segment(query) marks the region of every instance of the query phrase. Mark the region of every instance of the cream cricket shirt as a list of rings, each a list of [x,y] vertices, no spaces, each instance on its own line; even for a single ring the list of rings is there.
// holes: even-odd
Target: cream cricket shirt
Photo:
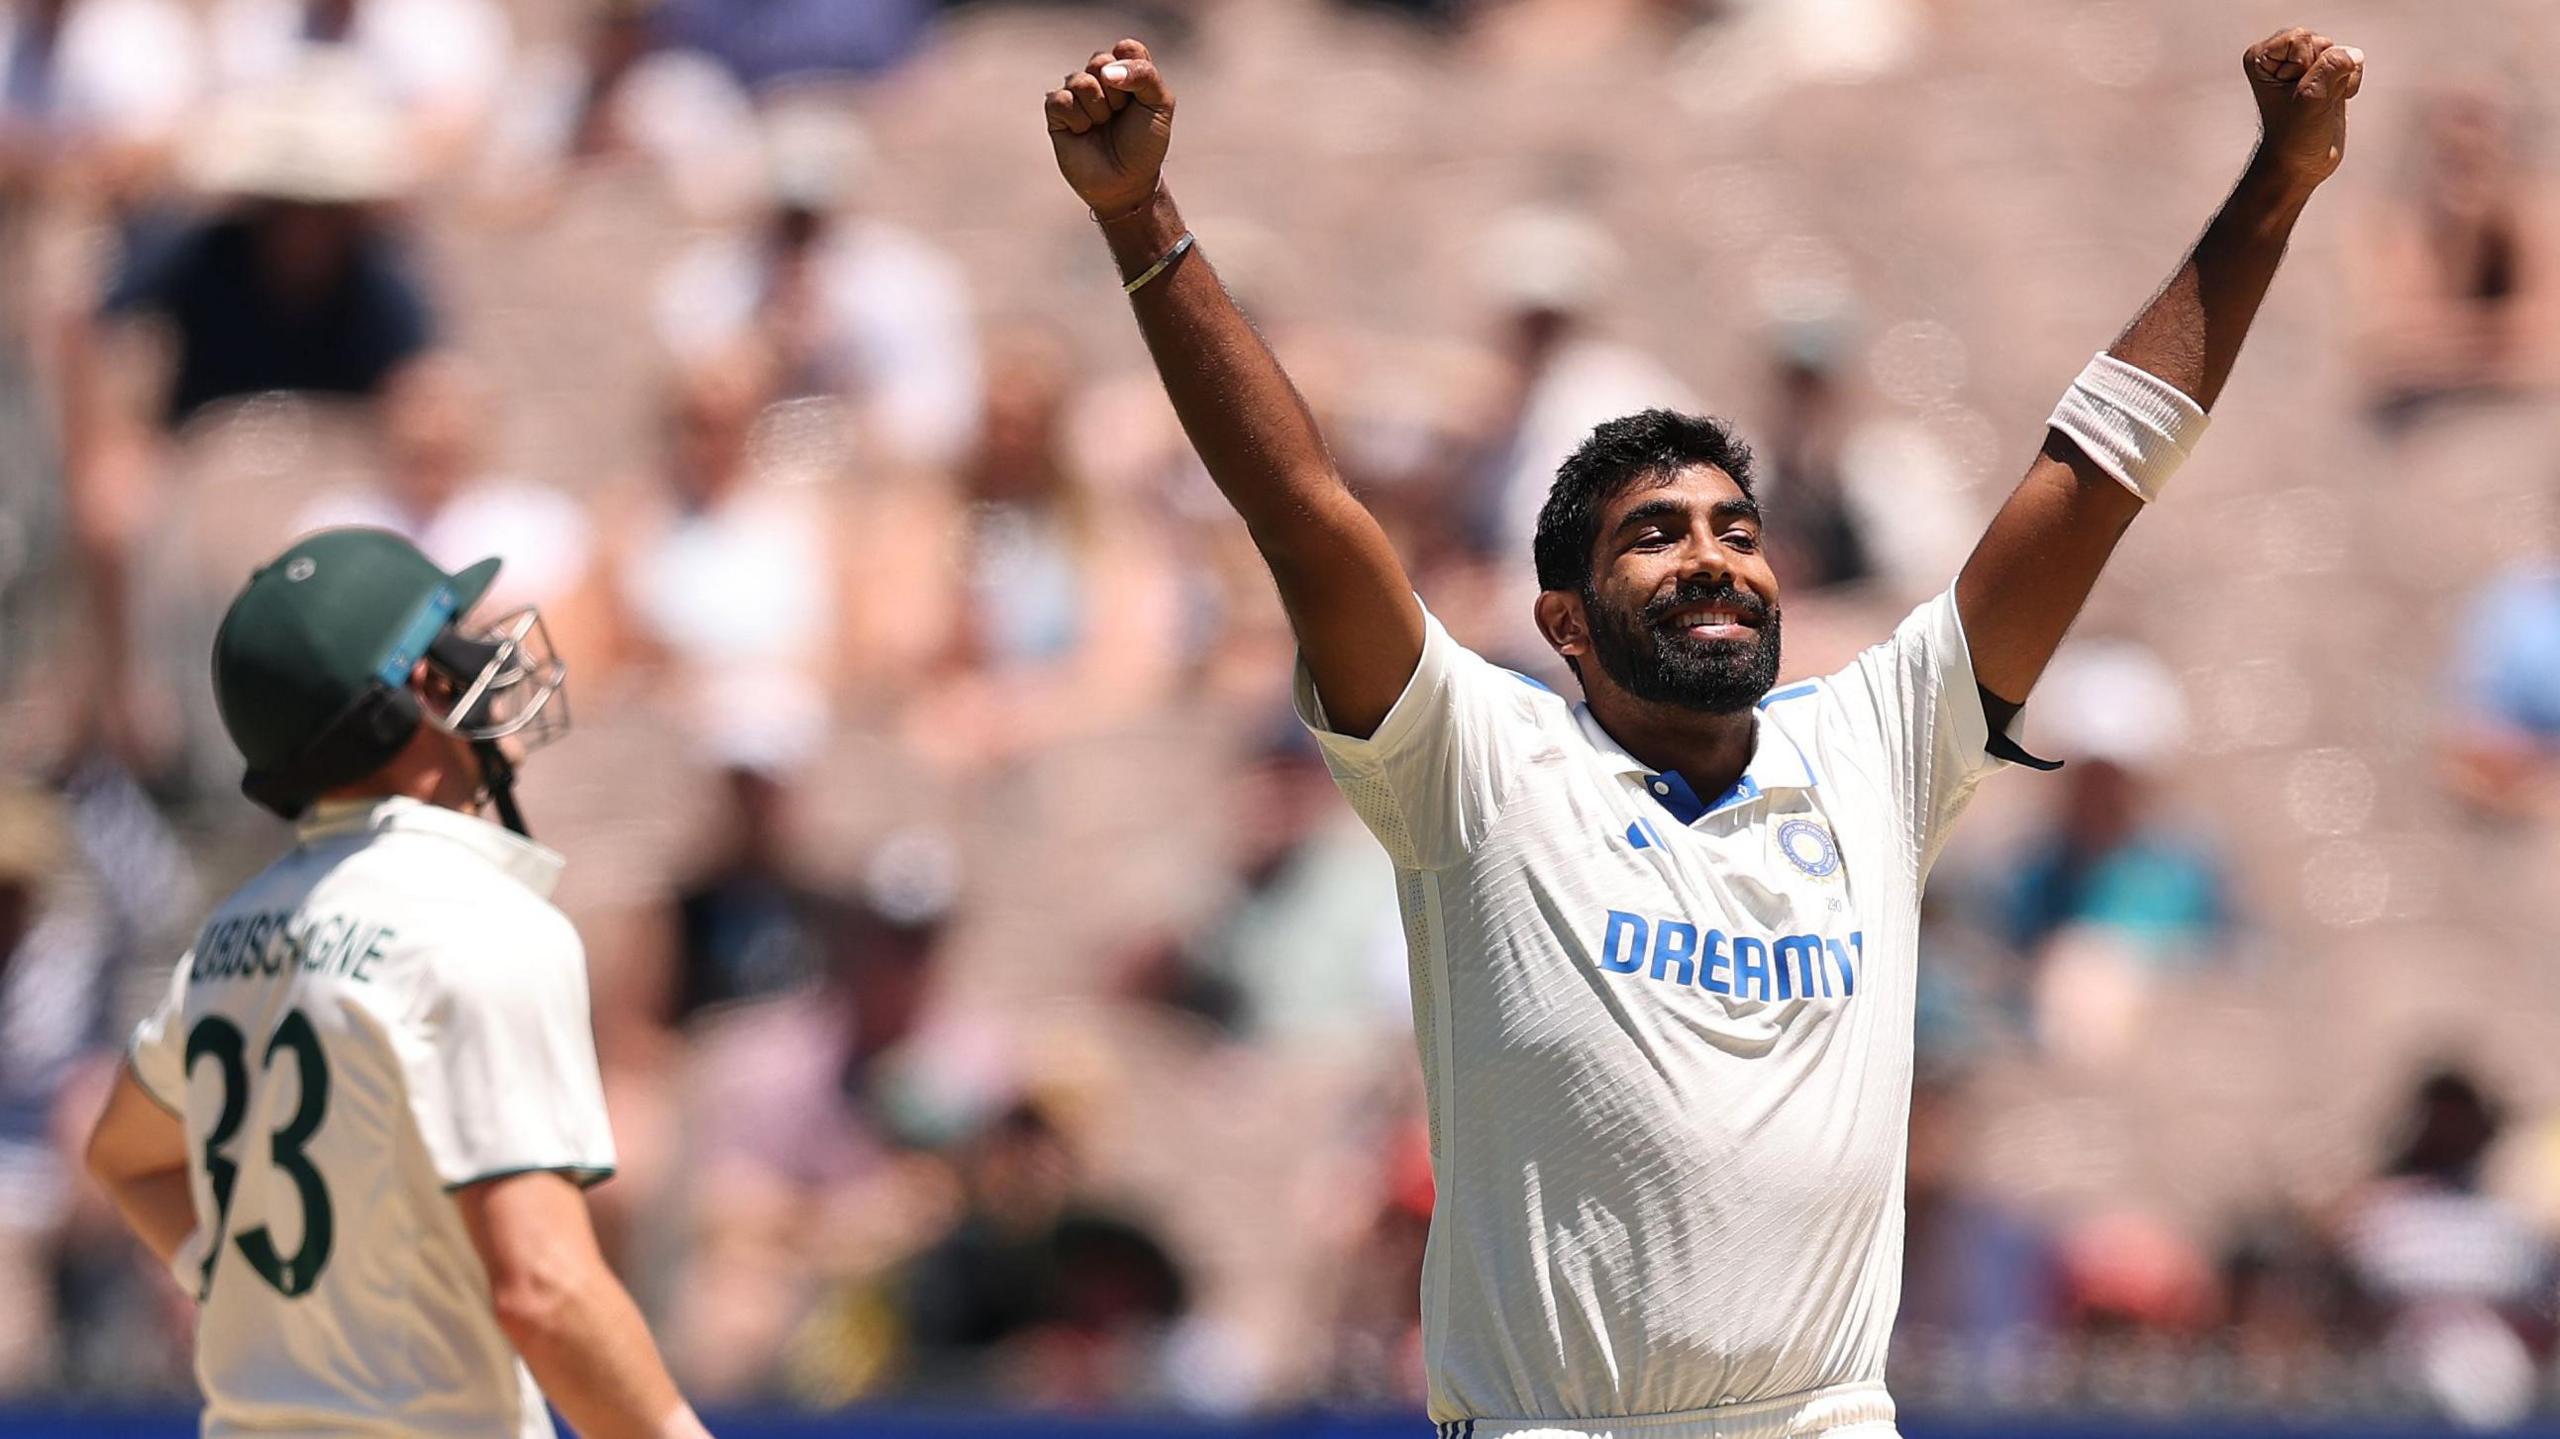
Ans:
[[[1425,652],[1404,694],[1371,739],[1331,734],[1303,670],[1297,699],[1346,795],[1398,868],[1439,1195],[1425,1266],[1423,1308],[1430,1414],[1450,1433],[1621,1433],[1572,1419],[1653,1415],[1643,1436],[1811,1434],[1856,1424],[1891,1426],[1883,1363],[1899,1296],[1917,920],[1922,885],[1951,822],[1995,759],[1951,590],[1837,675],[1776,690],[1757,707],[1754,755],[1733,791],[1709,798],[1629,757],[1581,707],[1464,649],[1427,617]]]
[[[259,1433],[544,1436],[553,1433],[539,1390],[494,1321],[489,1284],[450,1193],[475,1181],[528,1170],[560,1170],[592,1183],[615,1163],[593,1046],[583,950],[571,925],[546,899],[561,866],[557,855],[479,819],[405,800],[322,807],[301,828],[299,845],[222,905],[178,967],[165,1002],[138,1027],[130,1059],[140,1083],[185,1120],[199,1226],[175,1262],[179,1280],[201,1297],[197,1361],[209,1435]]]

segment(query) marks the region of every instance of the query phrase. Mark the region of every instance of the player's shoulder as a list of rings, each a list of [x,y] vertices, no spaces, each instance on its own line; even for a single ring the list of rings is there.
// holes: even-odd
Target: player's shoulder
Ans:
[[[1425,631],[1425,667],[1436,662],[1466,683],[1476,685],[1492,697],[1508,702],[1525,716],[1570,719],[1572,703],[1547,682],[1521,668],[1512,667],[1458,638],[1437,614],[1424,607]]]
[[[1470,653],[1470,674],[1467,681],[1474,697],[1465,707],[1495,730],[1510,735],[1509,744],[1532,746],[1541,752],[1561,745],[1569,752],[1574,745],[1588,743],[1576,718],[1576,702],[1531,673]]]
[[[1795,680],[1775,687],[1756,702],[1755,709],[1761,722],[1801,737],[1809,736],[1819,727],[1826,712],[1840,703],[1839,687],[1844,682],[1842,673]]]
[[[1540,723],[1570,723],[1574,703],[1544,681],[1529,673],[1487,660],[1483,662],[1487,680],[1525,716]]]
[[[407,924],[407,937],[420,944],[519,956],[579,952],[575,928],[552,901],[473,846],[428,828],[396,827],[376,832],[337,858],[325,882],[338,901],[398,914]]]

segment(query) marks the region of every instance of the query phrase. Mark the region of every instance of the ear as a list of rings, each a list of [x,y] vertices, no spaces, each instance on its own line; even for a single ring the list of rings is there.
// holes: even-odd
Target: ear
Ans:
[[[1570,664],[1578,657],[1590,653],[1589,619],[1582,595],[1570,591],[1546,590],[1539,593],[1534,602],[1534,618],[1540,632],[1550,646]]]

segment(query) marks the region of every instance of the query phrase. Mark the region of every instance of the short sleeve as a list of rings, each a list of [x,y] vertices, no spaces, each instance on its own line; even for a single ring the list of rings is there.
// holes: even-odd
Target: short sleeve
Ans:
[[[437,956],[438,968],[404,1049],[409,1106],[438,1178],[451,1190],[517,1173],[553,1170],[590,1185],[611,1175],[615,1160],[593,1040],[584,950],[567,920],[546,909],[522,930],[464,953]]]
[[[1952,587],[1908,615],[1888,640],[1866,651],[1829,683],[1853,733],[1881,752],[1895,807],[1923,874],[1932,866],[1948,832],[1982,778],[2006,763],[1989,752],[1992,736]]]
[[[1426,609],[1424,651],[1403,693],[1372,735],[1364,739],[1336,732],[1327,720],[1312,679],[1301,662],[1294,685],[1298,715],[1313,733],[1336,781],[1352,807],[1400,867],[1436,870],[1457,863],[1482,841],[1521,767],[1517,760],[1539,744],[1539,702],[1557,702],[1538,682],[1491,664],[1456,642]]]
[[[128,1061],[136,1080],[146,1094],[174,1114],[183,1114],[187,1082],[184,1048],[184,1005],[193,956],[192,951],[180,959],[161,998],[135,1027],[128,1046]]]

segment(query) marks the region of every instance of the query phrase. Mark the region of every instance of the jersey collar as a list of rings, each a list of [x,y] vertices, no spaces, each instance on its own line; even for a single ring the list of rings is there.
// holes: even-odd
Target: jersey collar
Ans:
[[[296,828],[301,843],[363,831],[379,833],[396,831],[432,834],[459,844],[544,899],[548,899],[566,865],[562,855],[500,826],[457,811],[397,796],[378,799],[325,801],[315,805]]]
[[[1812,789],[1817,783],[1815,772],[1796,739],[1766,719],[1760,709],[1753,710],[1754,736],[1752,757],[1732,787],[1710,802],[1702,798],[1682,775],[1672,770],[1655,771],[1628,753],[1600,724],[1584,702],[1573,706],[1576,720],[1593,749],[1615,773],[1633,778],[1682,825],[1690,825],[1705,817],[1757,799],[1776,789]]]

